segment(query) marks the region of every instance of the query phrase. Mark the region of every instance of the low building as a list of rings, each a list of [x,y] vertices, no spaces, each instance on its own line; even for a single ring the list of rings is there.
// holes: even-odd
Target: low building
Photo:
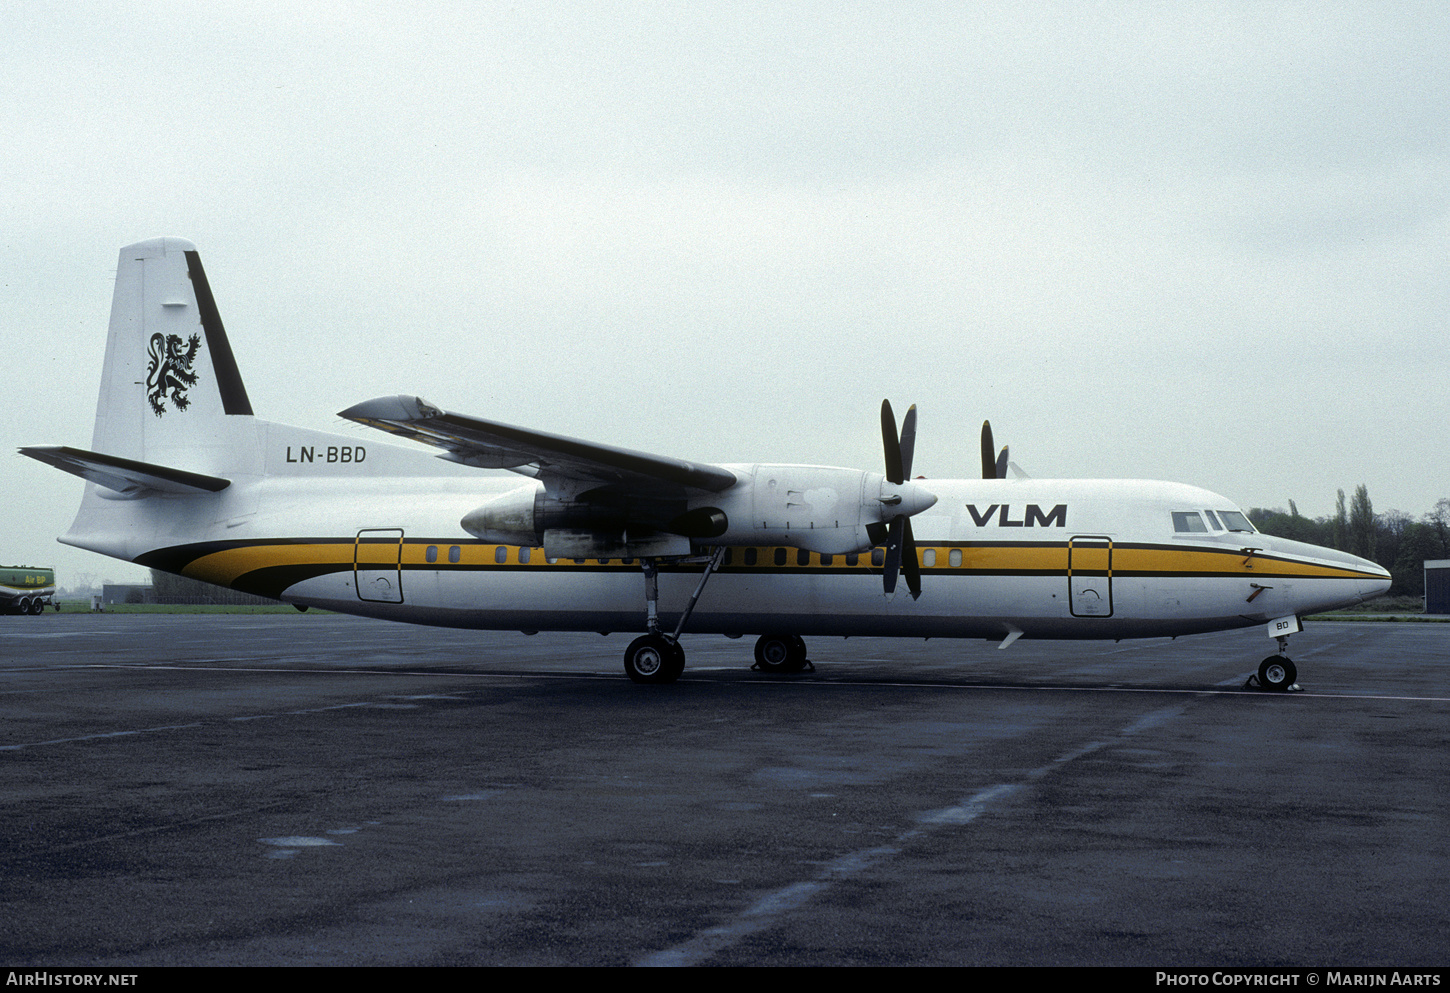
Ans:
[[[1450,559],[1424,560],[1425,614],[1450,614]]]
[[[102,591],[102,600],[104,604],[109,605],[132,603],[156,603],[153,587],[149,584],[103,584]]]

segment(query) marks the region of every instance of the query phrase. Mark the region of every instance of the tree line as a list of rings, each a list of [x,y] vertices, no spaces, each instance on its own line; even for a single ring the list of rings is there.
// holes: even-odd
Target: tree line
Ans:
[[[1376,562],[1388,570],[1392,576],[1391,596],[1424,596],[1423,562],[1428,559],[1450,559],[1450,498],[1440,498],[1432,510],[1417,519],[1402,511],[1390,510],[1376,515],[1366,485],[1360,484],[1348,501],[1344,490],[1338,490],[1335,514],[1311,519],[1300,515],[1294,501],[1289,501],[1289,510],[1254,508],[1247,513],[1254,526],[1264,533],[1342,550]]]

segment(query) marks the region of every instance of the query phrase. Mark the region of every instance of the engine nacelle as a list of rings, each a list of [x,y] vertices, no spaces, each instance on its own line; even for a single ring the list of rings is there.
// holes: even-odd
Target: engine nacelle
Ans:
[[[549,556],[582,558],[667,557],[690,555],[692,541],[710,545],[787,545],[829,555],[866,551],[881,542],[880,529],[897,516],[912,516],[933,505],[937,498],[915,482],[891,483],[881,474],[834,467],[765,464],[730,467],[739,482],[723,493],[654,497],[634,491],[599,487],[579,493],[549,492],[539,480],[495,496],[467,514],[460,523],[465,531],[486,542],[544,548]]]
[[[537,507],[544,488],[539,482],[532,482],[494,497],[463,517],[460,523],[464,530],[485,542],[536,547],[541,546],[543,528],[538,526]]]
[[[550,496],[542,483],[533,482],[495,496],[466,515],[460,522],[461,528],[483,541],[544,548],[547,556],[565,558],[620,558],[689,556],[692,539],[714,539],[728,531],[728,517],[716,507],[705,506],[684,510],[684,501],[634,505],[606,500],[566,500]]]
[[[731,524],[717,544],[788,545],[828,555],[867,551],[876,544],[870,531],[899,515],[911,516],[933,505],[937,498],[914,483],[891,484],[882,474],[844,468],[803,465],[778,465],[730,466],[741,482],[717,501]]]

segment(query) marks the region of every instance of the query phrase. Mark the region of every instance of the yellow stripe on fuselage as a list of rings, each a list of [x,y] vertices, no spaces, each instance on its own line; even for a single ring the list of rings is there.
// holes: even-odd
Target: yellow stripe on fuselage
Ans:
[[[355,562],[373,568],[387,568],[400,562],[404,569],[508,568],[586,570],[603,567],[615,569],[634,564],[638,560],[561,558],[550,562],[538,548],[528,549],[528,560],[523,562],[520,547],[460,541],[407,540],[400,549],[393,540],[371,539],[360,547],[355,540],[281,542],[241,545],[201,555],[183,568],[182,575],[231,587],[239,578],[261,569],[290,566],[330,567],[330,571],[353,570]],[[1111,572],[1113,576],[1136,575],[1350,578],[1366,575],[1348,568],[1236,550],[1177,546],[1136,547],[1114,544],[1109,565],[1106,545],[1073,548],[1070,562],[1074,571]],[[1064,543],[1014,545],[926,544],[917,546],[922,558],[934,550],[934,563],[921,571],[942,576],[956,573],[1065,575],[1069,568],[1069,547]],[[734,547],[722,571],[779,571],[783,573],[873,569],[871,553],[859,553],[849,565],[846,555],[832,555],[827,565],[819,553],[810,553],[805,564],[799,561],[797,549],[788,547],[784,563],[776,565],[776,546],[755,546],[754,563],[745,564],[747,546]],[[449,550],[458,547],[458,562],[449,561]],[[950,562],[953,551],[960,551],[960,564]],[[432,562],[427,559],[428,547],[436,549]]]
[[[230,586],[240,577],[260,569],[278,566],[334,565],[351,569],[354,557],[354,542],[286,543],[271,543],[239,546],[203,555],[187,564],[182,570],[182,575],[223,586]]]

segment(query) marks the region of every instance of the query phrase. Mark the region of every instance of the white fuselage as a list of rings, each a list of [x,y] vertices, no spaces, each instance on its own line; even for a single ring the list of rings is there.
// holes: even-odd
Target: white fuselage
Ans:
[[[1174,513],[1234,510],[1231,502],[1206,490],[1179,484],[1130,480],[919,480],[937,503],[913,518],[924,594],[885,596],[873,553],[824,555],[783,544],[734,544],[689,619],[687,632],[1004,638],[1019,630],[1027,637],[1088,639],[1160,636],[1236,628],[1355,603],[1388,589],[1388,573],[1371,562],[1338,551],[1220,526],[1190,533],[1175,531]],[[549,559],[542,549],[482,542],[463,529],[459,522],[486,500],[521,484],[519,475],[456,469],[411,449],[244,418],[235,421],[255,456],[246,472],[237,472],[234,439],[218,439],[217,452],[229,451],[231,486],[220,493],[117,499],[92,483],[67,542],[131,561],[305,606],[416,623],[485,629],[643,631],[645,622],[644,582],[636,559]],[[670,630],[700,580],[705,564],[699,559],[662,564],[659,576],[661,624]],[[182,452],[153,451],[147,459],[175,465]],[[746,481],[767,467],[729,466]],[[211,469],[191,451],[185,465],[198,473]]]

